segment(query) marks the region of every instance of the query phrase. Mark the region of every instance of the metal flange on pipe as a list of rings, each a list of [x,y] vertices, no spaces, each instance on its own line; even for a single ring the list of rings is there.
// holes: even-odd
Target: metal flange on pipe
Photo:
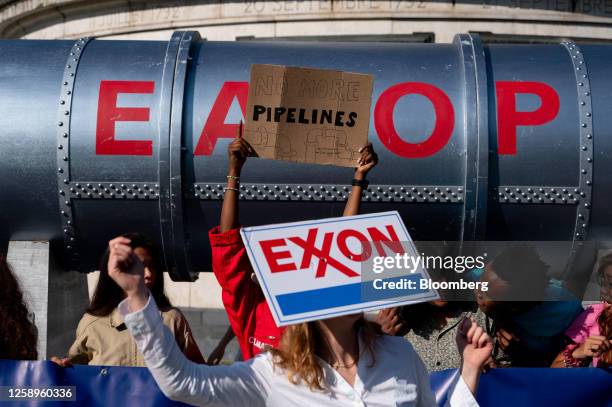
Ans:
[[[166,266],[175,280],[191,280],[195,272],[209,269],[210,259],[207,231],[218,222],[227,162],[226,146],[235,135],[246,108],[250,67],[254,63],[317,67],[371,74],[375,76],[370,138],[382,161],[363,197],[365,212],[398,210],[415,240],[562,240],[572,242],[574,251],[587,238],[605,238],[612,224],[608,203],[612,197],[612,111],[612,81],[606,71],[612,63],[612,47],[569,42],[547,45],[482,44],[477,35],[457,35],[452,44],[389,44],[274,42],[206,42],[195,31],[174,32],[169,42],[82,39],[71,41],[0,40],[0,129],[0,241],[50,239],[68,267],[91,270],[108,240],[120,232],[141,231],[154,237],[163,249]],[[349,193],[350,169],[253,159],[247,163],[241,186],[241,222],[251,225],[337,216]],[[315,89],[322,94],[335,91],[322,85]]]

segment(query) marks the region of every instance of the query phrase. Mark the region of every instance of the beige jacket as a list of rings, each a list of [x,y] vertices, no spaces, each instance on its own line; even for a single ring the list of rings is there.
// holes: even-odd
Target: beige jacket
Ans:
[[[116,307],[110,315],[103,317],[97,317],[86,313],[78,324],[75,341],[69,349],[67,357],[75,364],[103,365],[114,366],[132,366],[145,367],[144,360]],[[188,323],[183,314],[176,307],[169,310],[160,312],[164,324],[170,328],[179,347],[188,359],[196,363],[206,363],[194,339]]]

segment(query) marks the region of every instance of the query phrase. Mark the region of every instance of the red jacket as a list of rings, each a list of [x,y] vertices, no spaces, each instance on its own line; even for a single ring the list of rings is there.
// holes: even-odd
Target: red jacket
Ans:
[[[261,289],[258,284],[251,279],[253,270],[240,235],[240,229],[234,229],[221,233],[218,226],[208,232],[212,251],[212,263],[213,271],[222,289],[222,300],[233,331],[239,343],[244,360],[248,360],[262,351],[267,346],[277,347],[283,329],[277,326]]]

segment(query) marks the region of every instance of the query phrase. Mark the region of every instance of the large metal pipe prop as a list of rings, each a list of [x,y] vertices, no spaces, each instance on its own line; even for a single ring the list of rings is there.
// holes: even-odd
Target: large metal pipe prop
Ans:
[[[73,264],[84,269],[93,267],[107,240],[122,231],[145,231],[160,240],[168,268],[176,279],[190,279],[190,271],[207,269],[210,263],[207,232],[218,221],[226,168],[226,147],[245,111],[251,63],[266,63],[336,69],[375,75],[370,138],[381,157],[381,165],[372,173],[370,189],[364,194],[364,212],[398,209],[416,240],[568,240],[576,247],[587,238],[604,238],[612,223],[612,160],[612,78],[612,47],[607,45],[483,45],[476,35],[457,35],[453,44],[371,44],[202,42],[196,32],[175,32],[169,42],[80,40],[72,41],[0,41],[0,241],[51,239]],[[243,175],[241,221],[250,225],[339,215],[347,195],[350,169],[251,159]],[[339,90],[315,84],[322,96]]]

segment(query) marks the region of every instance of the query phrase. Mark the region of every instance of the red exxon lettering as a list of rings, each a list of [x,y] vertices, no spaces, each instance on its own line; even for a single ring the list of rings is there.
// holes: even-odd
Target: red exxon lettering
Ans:
[[[291,237],[287,239],[292,242],[304,250],[304,254],[300,268],[302,269],[311,267],[310,266],[313,256],[319,258],[316,274],[316,278],[320,278],[325,276],[327,265],[331,266],[338,270],[349,277],[357,277],[360,275],[337,260],[330,256],[333,240],[333,232],[329,232],[325,233],[322,247],[320,249],[315,246],[318,229],[316,227],[309,230],[306,241],[299,237]]]
[[[389,236],[385,236],[384,233],[375,227],[371,227],[367,228],[368,232],[370,235],[372,242],[376,248],[379,256],[386,256],[383,244],[393,251],[395,253],[401,254],[405,253],[404,249],[392,225],[386,225],[385,227]]]
[[[356,230],[352,229],[345,229],[340,232],[337,237],[337,244],[340,251],[345,257],[352,260],[357,262],[361,262],[365,261],[370,258],[372,249],[368,240],[366,236],[360,232]],[[347,241],[349,238],[353,238],[360,242],[361,249],[361,253],[354,253],[349,249]]]
[[[275,251],[272,249],[279,247],[286,247],[286,243],[285,239],[281,238],[279,239],[275,239],[264,241],[260,241],[260,246],[272,273],[291,271],[296,270],[296,265],[293,263],[289,263],[279,264],[279,260],[292,259],[291,252],[287,250],[283,251]]]

